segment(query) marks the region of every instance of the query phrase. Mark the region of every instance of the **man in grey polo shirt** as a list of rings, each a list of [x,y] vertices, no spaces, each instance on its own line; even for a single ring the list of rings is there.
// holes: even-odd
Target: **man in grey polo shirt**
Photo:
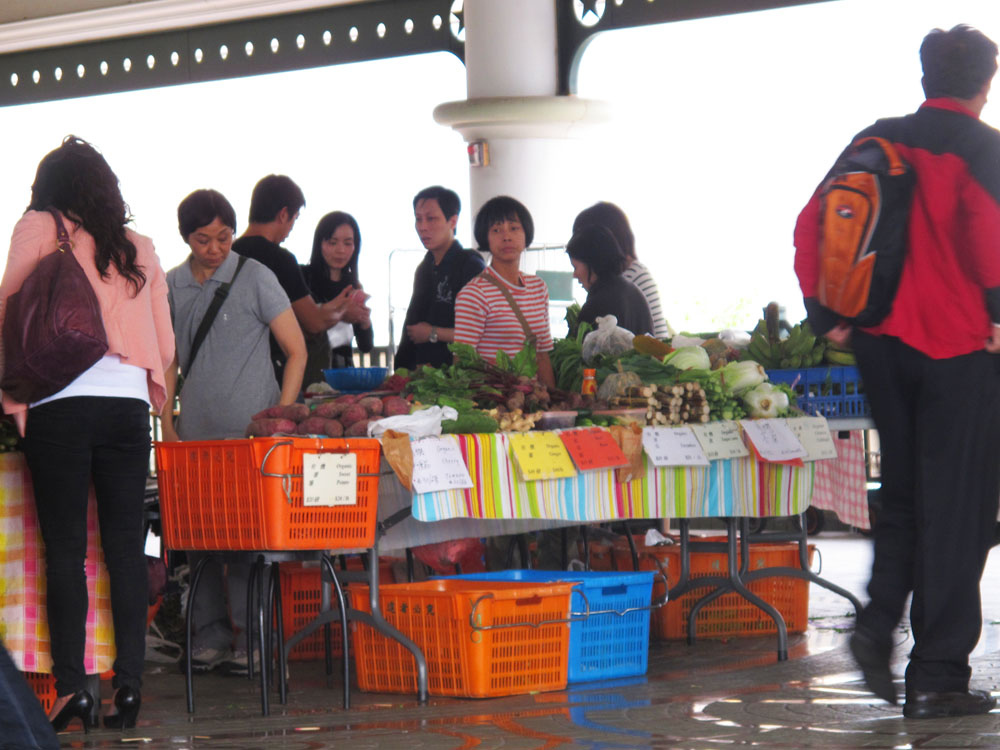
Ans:
[[[213,190],[197,190],[183,200],[178,209],[179,233],[192,250],[188,259],[167,273],[168,295],[177,343],[177,359],[166,375],[168,404],[162,422],[164,440],[213,440],[243,436],[252,415],[272,405],[293,403],[298,397],[306,359],[305,341],[288,299],[274,274],[260,262],[230,252],[236,224],[234,210],[224,196]],[[234,673],[246,669],[248,663],[245,631],[248,565],[229,565],[225,580],[221,566],[214,560],[206,565],[193,609],[195,631],[191,645],[193,666],[201,672],[226,663]],[[230,287],[192,361],[192,343],[218,289],[228,282]],[[270,355],[271,333],[287,358],[280,388],[275,380]],[[175,430],[171,408],[176,390],[178,364],[185,375],[180,394],[181,414]],[[200,556],[191,552],[188,560],[194,567]]]

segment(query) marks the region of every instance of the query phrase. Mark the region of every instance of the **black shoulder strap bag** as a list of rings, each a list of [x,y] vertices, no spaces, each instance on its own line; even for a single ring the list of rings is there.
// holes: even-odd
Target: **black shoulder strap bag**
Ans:
[[[245,256],[239,256],[236,268],[230,280],[221,284],[216,290],[212,300],[195,334],[187,364],[183,369],[181,374],[182,380],[178,383],[177,392],[179,394],[190,371],[198,352],[206,337],[222,305],[227,297],[231,287],[247,259]]]

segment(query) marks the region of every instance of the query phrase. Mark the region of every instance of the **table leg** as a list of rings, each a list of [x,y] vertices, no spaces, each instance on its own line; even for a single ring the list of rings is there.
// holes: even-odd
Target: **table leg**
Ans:
[[[205,565],[212,559],[212,555],[205,555],[199,562],[194,571],[190,589],[186,617],[185,671],[186,696],[188,713],[194,713],[192,645],[193,631],[193,605]]]
[[[265,658],[266,650],[266,640],[264,606],[265,602],[264,583],[264,556],[259,555],[256,563],[257,571],[256,582],[258,607],[256,612],[259,638],[259,652],[261,656],[260,669],[260,683],[262,715],[269,716],[269,666]],[[248,639],[248,662],[250,669],[254,668],[249,636]]]
[[[343,705],[345,710],[350,709],[350,685],[348,611],[347,603],[344,592],[331,561],[328,556],[323,556],[321,563],[326,569],[331,579],[337,599],[341,626],[342,650],[343,687],[344,693]],[[331,650],[330,645],[331,637],[329,624],[324,625],[327,642],[326,651],[332,667],[332,659],[329,655]]]

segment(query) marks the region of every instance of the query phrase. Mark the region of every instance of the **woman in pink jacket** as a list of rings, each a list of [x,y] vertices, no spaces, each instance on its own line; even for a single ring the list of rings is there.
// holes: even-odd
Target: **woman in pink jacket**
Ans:
[[[84,647],[88,600],[85,568],[88,485],[94,482],[102,545],[110,580],[110,595],[116,647],[113,709],[104,719],[106,727],[134,727],[140,704],[148,592],[143,530],[143,504],[150,449],[149,412],[162,410],[166,394],[164,372],[175,352],[164,274],[150,240],[126,228],[130,215],[119,189],[118,180],[102,156],[86,142],[71,136],[39,162],[29,207],[15,227],[0,290],[0,306],[18,289],[42,257],[57,250],[57,220],[65,224],[75,255],[96,292],[109,345],[105,356],[61,391],[38,402],[24,405],[3,394],[3,409],[15,417],[24,435],[24,454],[32,477],[39,526],[46,549],[47,611],[57,696],[50,717],[57,732],[79,717],[87,730],[92,708],[99,698],[85,690]]]

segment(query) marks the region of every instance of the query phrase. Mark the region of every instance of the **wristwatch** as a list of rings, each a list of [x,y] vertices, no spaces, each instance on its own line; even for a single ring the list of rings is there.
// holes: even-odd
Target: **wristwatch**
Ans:
[[[438,342],[439,339],[437,327],[432,326],[430,335],[429,336],[429,342],[434,343]]]

